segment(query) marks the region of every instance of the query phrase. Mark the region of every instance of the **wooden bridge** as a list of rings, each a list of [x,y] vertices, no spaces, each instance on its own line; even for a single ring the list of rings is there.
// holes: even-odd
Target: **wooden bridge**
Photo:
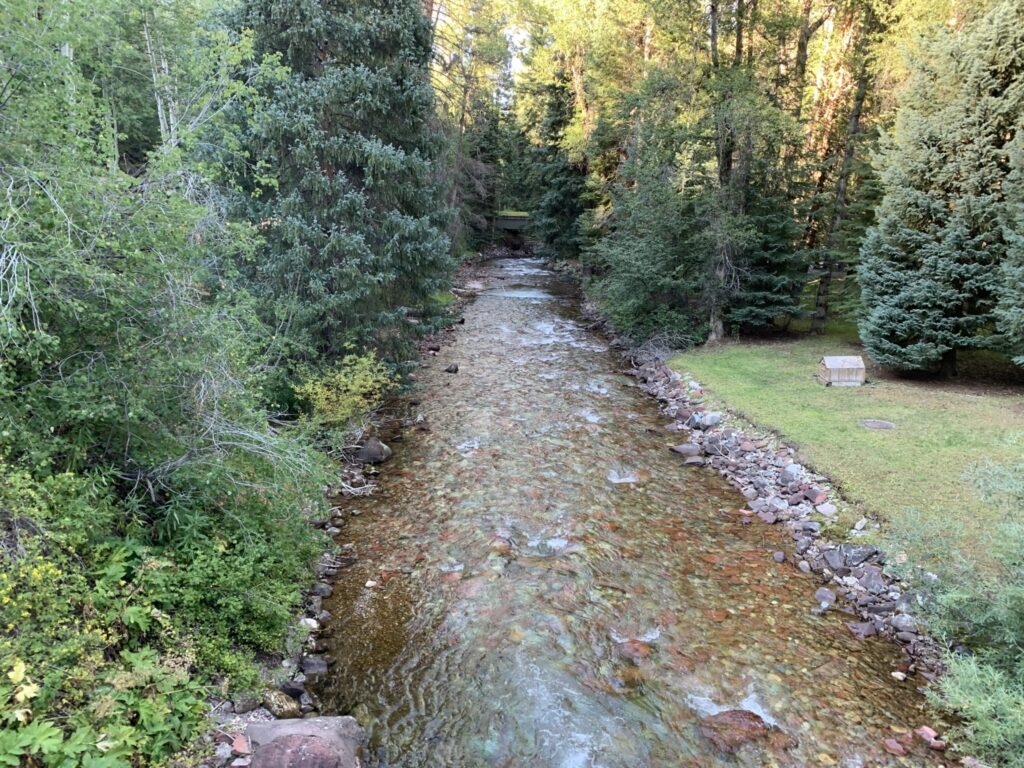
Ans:
[[[491,221],[493,229],[505,232],[517,233],[526,229],[529,224],[530,217],[529,213],[520,211],[510,211],[505,210],[498,211],[491,217]]]

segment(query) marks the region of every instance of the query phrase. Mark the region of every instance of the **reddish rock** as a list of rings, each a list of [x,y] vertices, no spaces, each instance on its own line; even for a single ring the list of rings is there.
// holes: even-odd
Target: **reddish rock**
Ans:
[[[337,751],[324,740],[315,736],[301,735],[291,735],[280,737],[259,748],[252,759],[251,768],[340,768],[341,760]]]
[[[938,738],[937,732],[929,726],[922,726],[913,731],[933,750],[941,751],[946,749],[946,744]]]
[[[893,738],[883,740],[882,745],[885,750],[891,754],[899,756],[902,756],[907,754],[905,747]]]
[[[307,719],[292,719],[251,723],[245,731],[253,752],[250,768],[358,768],[360,762],[357,756],[360,744],[365,740],[365,734],[352,717],[315,717]]]
[[[735,752],[744,745],[768,737],[770,729],[767,723],[757,714],[744,710],[734,709],[721,712],[702,719],[699,727],[701,734],[713,744],[720,751],[730,753]]]
[[[754,451],[757,447],[751,442],[747,440],[743,441],[739,444],[739,448],[741,451],[748,452]]]
[[[816,487],[809,487],[804,493],[805,498],[813,504],[815,505],[822,504],[828,500],[828,494],[823,490]]]
[[[647,643],[642,640],[631,639],[626,641],[619,646],[619,653],[624,657],[634,662],[637,662],[650,656],[652,652],[652,647]]]
[[[238,756],[245,756],[251,752],[248,740],[244,733],[239,733],[234,735],[231,743],[232,749],[232,754]]]

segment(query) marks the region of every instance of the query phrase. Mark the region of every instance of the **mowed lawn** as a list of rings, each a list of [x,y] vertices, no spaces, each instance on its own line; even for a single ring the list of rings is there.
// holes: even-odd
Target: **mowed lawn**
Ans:
[[[902,543],[920,538],[921,555],[959,548],[976,556],[983,550],[987,524],[1002,512],[983,499],[973,480],[979,467],[1024,463],[1024,386],[1014,372],[1003,369],[1000,384],[992,384],[992,378],[945,383],[904,380],[868,367],[869,384],[860,388],[824,387],[814,377],[823,354],[861,354],[859,347],[836,336],[813,336],[795,340],[726,344],[716,349],[691,351],[670,361],[675,370],[691,373],[704,387],[709,400],[754,423],[758,428],[777,432],[799,451],[798,460],[830,477],[857,514],[865,513],[879,520]],[[857,419],[883,419],[897,424],[893,430],[872,430],[859,425]],[[980,358],[967,366],[989,363]],[[944,542],[927,541],[940,535]]]

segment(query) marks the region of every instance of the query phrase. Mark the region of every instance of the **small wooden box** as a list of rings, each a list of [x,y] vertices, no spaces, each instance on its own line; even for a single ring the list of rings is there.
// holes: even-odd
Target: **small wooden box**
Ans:
[[[859,356],[825,356],[820,360],[818,378],[826,386],[860,386],[864,384],[866,379],[866,371],[863,358]]]

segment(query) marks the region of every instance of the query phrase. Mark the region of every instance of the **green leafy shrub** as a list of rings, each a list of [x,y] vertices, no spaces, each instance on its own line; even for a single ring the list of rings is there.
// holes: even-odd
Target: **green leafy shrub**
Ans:
[[[371,352],[361,354],[350,354],[340,363],[324,371],[308,375],[302,383],[294,387],[296,395],[306,404],[310,417],[317,425],[333,428],[346,427],[356,416],[364,414],[380,406],[387,391],[395,385],[395,379],[390,369]]]
[[[1024,465],[982,469],[975,478],[988,501],[1006,511],[1006,522],[994,529],[986,542],[991,558],[981,563],[978,557],[959,553],[947,554],[945,567],[930,589],[927,613],[930,630],[960,650],[947,656],[948,673],[941,679],[935,698],[939,704],[955,713],[961,722],[952,735],[962,749],[1000,767],[1017,768],[1024,766],[1024,607],[1024,524],[1018,519],[1024,507]]]

